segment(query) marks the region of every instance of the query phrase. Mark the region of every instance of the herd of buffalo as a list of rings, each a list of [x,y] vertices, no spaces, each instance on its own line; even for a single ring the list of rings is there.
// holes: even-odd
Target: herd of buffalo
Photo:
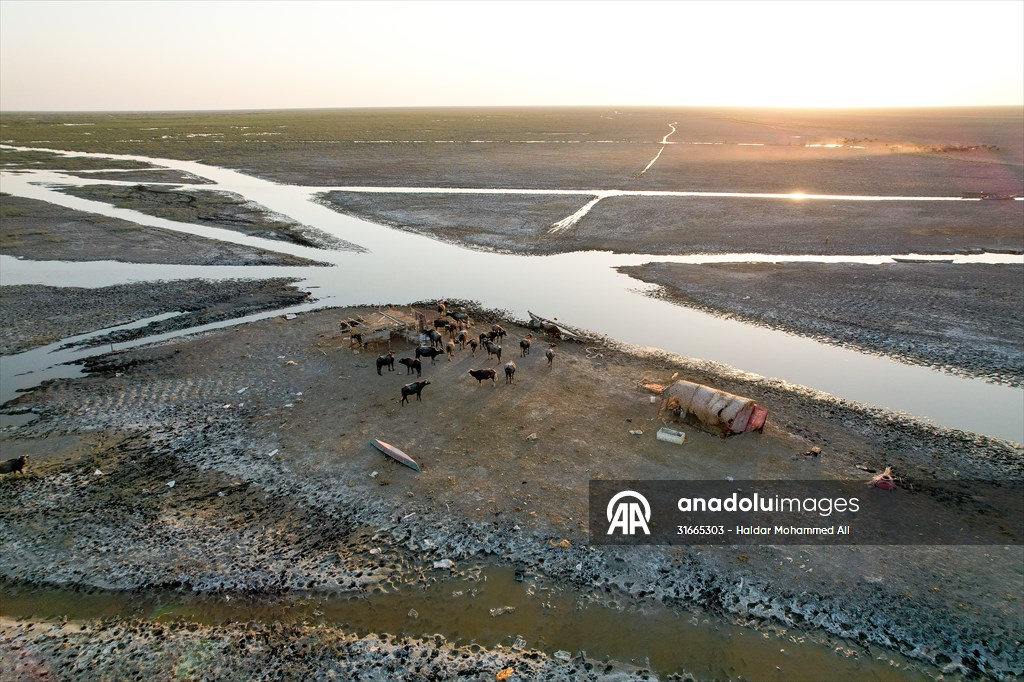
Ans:
[[[473,356],[480,347],[487,352],[487,359],[500,363],[502,356],[501,342],[507,335],[506,330],[497,324],[492,325],[489,331],[480,333],[474,336],[470,329],[471,320],[467,312],[448,312],[443,301],[436,306],[440,316],[433,321],[433,328],[421,329],[420,344],[415,350],[414,357],[402,357],[396,361],[407,368],[407,374],[416,373],[417,377],[422,377],[422,358],[429,358],[433,365],[437,356],[446,355],[449,363],[457,350],[465,350],[468,346]],[[420,401],[423,389],[432,382],[423,379],[402,386],[400,404],[404,405],[413,394]],[[480,383],[488,379],[496,387],[497,370],[493,368],[470,369],[468,374]],[[383,367],[393,372],[396,360],[394,350],[376,358],[377,375],[382,375]],[[513,384],[517,366],[513,359],[503,364],[506,384]],[[522,358],[529,355],[533,341],[533,334],[527,334],[519,343]],[[550,344],[545,353],[548,369],[553,366],[556,345]]]

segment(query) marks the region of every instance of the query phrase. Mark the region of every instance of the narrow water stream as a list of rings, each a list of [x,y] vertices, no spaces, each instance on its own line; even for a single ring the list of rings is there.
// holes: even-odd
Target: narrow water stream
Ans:
[[[544,256],[523,256],[475,250],[345,216],[313,201],[319,193],[337,188],[281,185],[201,163],[118,155],[84,155],[145,161],[206,177],[217,184],[195,188],[231,191],[283,215],[365,248],[365,252],[320,250],[247,236],[228,230],[179,223],[63,194],[43,184],[88,184],[96,181],[50,171],[2,174],[5,192],[149,225],[310,258],[334,267],[218,267],[112,263],[36,262],[0,257],[0,284],[38,283],[60,286],[103,286],[126,282],[188,278],[297,277],[316,294],[320,307],[403,302],[440,298],[470,299],[526,319],[530,310],[640,346],[658,348],[689,357],[716,361],[748,372],[821,390],[847,399],[909,413],[949,427],[1023,442],[1024,438],[1024,390],[943,373],[684,308],[644,295],[654,287],[615,272],[614,267],[652,262],[892,262],[890,257],[734,255],[680,256],[578,252]],[[363,187],[344,189],[363,191],[467,192],[607,195],[606,191],[498,190]],[[792,195],[677,192],[635,192],[642,195],[764,197],[792,200]],[[858,201],[971,201],[953,197],[847,197],[839,199]],[[1024,262],[1021,256],[987,254],[956,257],[957,262]],[[0,363],[6,381],[11,362]]]
[[[213,625],[240,622],[332,624],[359,635],[378,633],[418,637],[440,634],[458,645],[502,646],[541,650],[550,655],[562,650],[574,657],[582,650],[593,664],[611,659],[648,667],[661,675],[689,672],[699,679],[749,679],[786,682],[798,680],[926,680],[926,667],[891,654],[859,647],[856,657],[838,656],[831,646],[811,641],[795,630],[783,637],[723,623],[720,618],[653,605],[631,611],[610,605],[583,602],[572,593],[549,588],[529,578],[519,583],[512,568],[492,567],[467,572],[474,577],[452,577],[430,585],[348,598],[309,597],[276,602],[184,595],[174,592],[137,594],[114,592],[79,593],[65,590],[21,588],[0,583],[0,616],[81,620],[110,617],[128,617],[154,621],[179,620]]]

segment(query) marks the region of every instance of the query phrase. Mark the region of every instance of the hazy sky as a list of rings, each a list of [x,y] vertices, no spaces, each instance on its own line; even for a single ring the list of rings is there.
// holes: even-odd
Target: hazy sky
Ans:
[[[1024,104],[1024,0],[985,2],[620,2],[616,1],[530,2],[243,2],[53,2],[0,0],[0,110],[144,110],[456,105],[552,105],[915,106]]]

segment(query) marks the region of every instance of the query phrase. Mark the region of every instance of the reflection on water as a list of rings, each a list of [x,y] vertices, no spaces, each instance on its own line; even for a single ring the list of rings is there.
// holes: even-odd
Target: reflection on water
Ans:
[[[860,647],[857,658],[842,658],[829,646],[808,641],[798,631],[783,638],[728,624],[698,611],[687,612],[651,603],[643,609],[622,609],[581,600],[576,594],[551,588],[529,576],[519,582],[512,568],[488,567],[470,571],[476,578],[452,577],[428,586],[409,586],[359,597],[335,598],[317,596],[272,603],[168,593],[144,595],[115,592],[86,594],[54,589],[22,589],[0,584],[0,617],[67,618],[75,620],[119,617],[221,624],[239,622],[330,624],[356,634],[385,633],[423,638],[438,633],[457,645],[509,646],[575,655],[581,651],[594,663],[609,659],[631,662],[663,674],[690,672],[699,679],[810,680],[923,680],[922,666],[888,653],[876,660],[879,653]]]
[[[68,286],[100,286],[123,282],[195,277],[300,277],[304,287],[315,287],[319,307],[385,303],[393,304],[437,298],[470,299],[526,319],[530,310],[640,346],[658,348],[684,356],[716,361],[748,372],[818,389],[847,399],[916,415],[946,426],[1024,442],[1024,390],[946,374],[925,367],[907,365],[781,332],[714,316],[645,296],[653,287],[616,272],[615,267],[656,261],[691,263],[760,260],[772,262],[891,262],[891,257],[717,255],[713,256],[675,256],[581,252],[542,256],[524,256],[475,250],[345,216],[313,201],[318,193],[339,188],[286,186],[198,163],[140,157],[92,155],[101,158],[126,158],[149,161],[216,181],[205,188],[234,192],[288,217],[365,248],[367,252],[325,251],[238,234],[232,231],[178,223],[67,195],[33,183],[85,184],[93,181],[52,172],[4,175],[5,192],[133,221],[328,262],[337,267],[200,266],[100,263],[29,262],[7,257],[0,259],[0,283],[47,283]],[[989,254],[954,258],[959,262],[1024,262],[1021,256]],[[740,195],[728,193],[634,192],[640,195],[656,194],[787,198],[791,195]],[[434,188],[439,192],[518,192],[559,193],[553,190],[475,190]],[[362,188],[342,188],[353,191],[433,191],[425,188]],[[849,200],[901,201],[902,197],[844,197]],[[963,201],[958,197],[910,198],[914,200]],[[608,193],[577,191],[568,193],[604,196]]]

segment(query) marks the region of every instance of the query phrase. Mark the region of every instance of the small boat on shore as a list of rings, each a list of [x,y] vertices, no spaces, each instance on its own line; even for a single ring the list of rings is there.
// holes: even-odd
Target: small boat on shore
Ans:
[[[418,472],[421,471],[420,466],[410,457],[401,450],[390,444],[375,438],[371,443],[377,449],[401,463],[413,469]]]
[[[893,256],[892,260],[899,263],[945,263],[950,264],[954,262],[953,258],[945,259],[933,259],[917,258],[897,257]]]

